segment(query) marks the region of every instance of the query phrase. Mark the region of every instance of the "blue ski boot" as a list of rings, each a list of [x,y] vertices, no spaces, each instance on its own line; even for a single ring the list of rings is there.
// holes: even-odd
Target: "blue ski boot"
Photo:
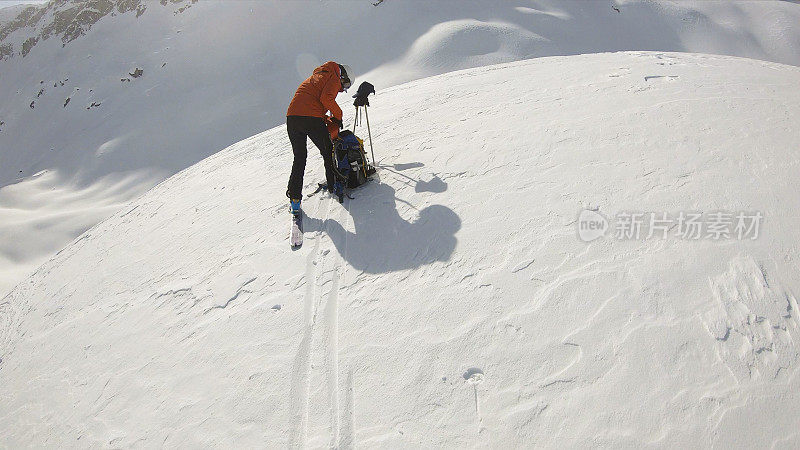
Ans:
[[[291,214],[296,216],[300,214],[301,210],[301,200],[299,199],[290,199],[290,204],[289,211]]]

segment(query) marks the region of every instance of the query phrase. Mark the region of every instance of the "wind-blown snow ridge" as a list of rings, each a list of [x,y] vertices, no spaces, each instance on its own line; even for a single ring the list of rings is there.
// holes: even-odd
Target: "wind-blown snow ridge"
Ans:
[[[363,187],[344,205],[320,195],[305,200],[306,243],[298,253],[289,250],[284,175],[290,156],[283,126],[251,137],[171,177],[64,249],[0,302],[0,426],[3,445],[148,446],[520,446],[573,447],[670,446],[797,446],[798,388],[798,188],[795,182],[800,136],[792,131],[800,119],[800,68],[761,61],[696,54],[631,52],[546,58],[455,72],[392,87],[375,98],[370,113],[380,179]],[[576,216],[585,206],[610,216],[618,211],[760,211],[766,219],[757,240],[601,239],[585,244],[576,235]],[[311,157],[306,188],[322,178],[319,158]]]

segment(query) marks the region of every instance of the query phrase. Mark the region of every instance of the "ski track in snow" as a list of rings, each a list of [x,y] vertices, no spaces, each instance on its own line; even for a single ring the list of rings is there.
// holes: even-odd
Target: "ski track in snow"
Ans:
[[[305,330],[295,360],[292,376],[292,409],[295,419],[290,447],[305,447],[309,445],[309,429],[320,442],[312,441],[313,446],[326,445],[330,447],[343,448],[353,444],[352,407],[352,372],[348,372],[345,383],[341,385],[338,343],[339,281],[344,269],[341,259],[325,236],[327,220],[335,201],[321,193],[314,201],[317,205],[315,215],[326,210],[322,219],[320,228],[314,231],[314,247],[308,254],[305,274],[306,286],[304,298],[305,312]],[[317,400],[315,404],[328,404],[328,443],[322,442],[323,437],[317,435],[323,426],[317,416],[310,417],[310,401],[321,394],[312,390],[312,380],[324,375],[324,381],[313,386],[327,386],[327,399]],[[339,215],[339,221],[343,220],[346,214],[344,209]],[[343,412],[346,428],[342,434]],[[345,403],[345,411],[340,411],[341,402]]]

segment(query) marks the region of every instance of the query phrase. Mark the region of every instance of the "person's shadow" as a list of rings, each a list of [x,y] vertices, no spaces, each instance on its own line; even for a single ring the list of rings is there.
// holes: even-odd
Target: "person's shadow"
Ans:
[[[334,219],[321,220],[308,217],[303,222],[309,221],[304,231],[322,230],[327,233],[342,257],[353,267],[368,273],[382,273],[415,268],[438,261],[448,261],[454,250],[457,242],[455,234],[461,227],[461,221],[454,211],[442,205],[430,205],[421,210],[415,220],[408,221],[401,217],[396,208],[395,190],[387,184],[369,183],[358,190],[358,198],[350,201],[348,206],[353,219],[355,232],[350,232]]]

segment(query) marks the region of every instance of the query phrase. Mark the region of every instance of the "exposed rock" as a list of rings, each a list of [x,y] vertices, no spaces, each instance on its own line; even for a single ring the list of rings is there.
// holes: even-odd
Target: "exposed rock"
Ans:
[[[124,14],[125,13],[137,10],[141,7],[145,7],[140,0],[119,0],[117,4],[117,11]]]
[[[199,0],[191,0],[191,4],[188,4],[179,8],[178,10],[174,11],[174,15],[176,15],[182,13],[188,9]],[[182,0],[176,0],[178,1],[173,0],[173,3],[177,3],[181,1]]]
[[[22,51],[21,53],[23,57],[27,55],[34,46],[38,43],[39,39],[40,38],[34,37],[29,37],[22,45]]]
[[[18,29],[23,27],[35,25],[41,18],[43,14],[44,8],[40,10],[34,6],[29,6],[22,11],[16,18],[0,28],[0,41],[4,40],[9,35]]]
[[[137,67],[132,73],[129,73],[130,76],[134,78],[138,78],[142,76],[143,74],[143,70]]]
[[[63,46],[85,34],[102,18],[109,15],[123,14],[135,11],[138,19],[146,10],[148,3],[144,0],[52,0],[45,4],[26,7],[12,20],[0,26],[0,60],[12,57],[16,51],[12,43],[2,43],[6,38],[16,31],[26,28],[32,28],[41,30],[36,36],[32,36],[23,43],[20,53],[24,58],[40,40],[46,40],[53,36],[60,37]],[[190,1],[192,3],[180,8],[178,12],[184,11],[199,0],[163,0],[159,3],[165,6],[169,3],[174,4]],[[45,16],[52,17],[50,23],[40,23]]]
[[[68,99],[67,97],[63,106],[64,107],[66,107],[71,100],[71,99],[69,96]]]
[[[0,61],[1,61],[10,57],[13,55],[13,46],[10,44],[4,44],[0,45]]]

